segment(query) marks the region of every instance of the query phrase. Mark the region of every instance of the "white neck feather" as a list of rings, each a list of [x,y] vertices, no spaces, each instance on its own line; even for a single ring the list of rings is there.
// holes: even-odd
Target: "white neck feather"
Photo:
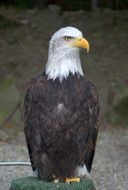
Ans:
[[[47,62],[45,72],[47,76],[48,74],[48,79],[51,79],[56,80],[54,79],[59,78],[60,81],[62,81],[64,77],[66,79],[71,72],[74,75],[76,73],[83,76],[83,72],[82,70],[81,63],[79,55],[79,49],[75,48],[67,49],[59,50],[54,52],[49,50],[49,55],[48,60]]]

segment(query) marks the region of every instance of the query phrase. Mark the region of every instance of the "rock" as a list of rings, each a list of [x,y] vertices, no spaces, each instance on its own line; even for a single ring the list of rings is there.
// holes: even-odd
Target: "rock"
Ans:
[[[28,24],[28,20],[25,19],[20,21],[21,24],[26,25]]]
[[[61,8],[61,7],[56,5],[50,4],[48,7],[49,10],[53,13],[59,14],[58,13],[60,12]]]

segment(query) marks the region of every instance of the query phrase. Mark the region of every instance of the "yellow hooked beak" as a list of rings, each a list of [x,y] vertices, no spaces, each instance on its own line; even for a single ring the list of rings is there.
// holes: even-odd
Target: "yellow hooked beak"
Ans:
[[[90,46],[88,41],[84,38],[75,38],[71,44],[71,46],[82,48],[86,49],[88,54],[89,50]]]

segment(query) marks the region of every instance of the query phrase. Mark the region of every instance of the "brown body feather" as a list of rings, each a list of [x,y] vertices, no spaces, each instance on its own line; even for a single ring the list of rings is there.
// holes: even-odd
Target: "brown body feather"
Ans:
[[[59,79],[51,80],[47,80],[47,76],[45,74],[38,77],[32,81],[25,98],[25,134],[33,170],[38,169],[38,177],[43,179],[50,180],[55,176],[61,179],[68,177],[74,177],[74,174],[76,167],[85,164],[89,172],[91,171],[92,162],[93,160],[98,129],[96,125],[98,120],[99,110],[99,103],[97,93],[94,85],[83,76],[74,75],[70,74],[67,79],[63,79],[62,83],[60,83]]]

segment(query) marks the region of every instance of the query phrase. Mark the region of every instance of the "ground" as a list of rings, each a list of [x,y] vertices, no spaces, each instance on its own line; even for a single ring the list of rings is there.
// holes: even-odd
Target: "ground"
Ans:
[[[81,55],[84,71],[88,78],[94,82],[98,90],[100,98],[101,105],[100,126],[96,152],[92,172],[92,176],[96,184],[98,190],[122,190],[127,189],[128,183],[128,179],[127,175],[128,171],[128,130],[127,126],[118,125],[112,126],[105,119],[106,113],[111,112],[112,108],[120,98],[128,94],[128,68],[127,64],[128,56],[128,37],[127,33],[128,29],[128,11],[123,11],[115,12],[108,10],[96,13],[86,13],[82,11],[74,12],[59,12],[59,10],[53,7],[45,10],[19,10],[11,8],[8,9],[0,8],[0,89],[0,145],[0,161],[15,160],[29,160],[23,133],[23,127],[22,110],[25,91],[30,79],[42,72],[47,59],[48,42],[52,33],[61,27],[70,25],[79,28],[90,43],[91,48],[89,55],[82,51]],[[0,167],[0,182],[2,190],[7,190],[12,179],[19,176],[32,175],[31,167]],[[110,120],[115,122],[115,117]]]
[[[125,127],[125,129],[120,128],[112,128],[112,126],[110,126],[106,125],[105,128],[100,128],[100,130],[97,143],[97,147],[93,166],[91,176],[95,183],[97,188],[97,190],[126,190],[128,186],[128,151],[128,131]],[[21,132],[15,139],[8,142],[1,142],[0,145],[0,161],[11,161],[9,160],[16,161],[29,161],[29,159],[26,146],[23,132]],[[30,176],[32,175],[32,171],[30,167],[28,166],[21,166],[23,167],[15,166],[17,167],[13,166],[8,167],[4,166],[0,168],[0,178],[1,190],[8,190],[11,183],[11,180],[20,177]]]

